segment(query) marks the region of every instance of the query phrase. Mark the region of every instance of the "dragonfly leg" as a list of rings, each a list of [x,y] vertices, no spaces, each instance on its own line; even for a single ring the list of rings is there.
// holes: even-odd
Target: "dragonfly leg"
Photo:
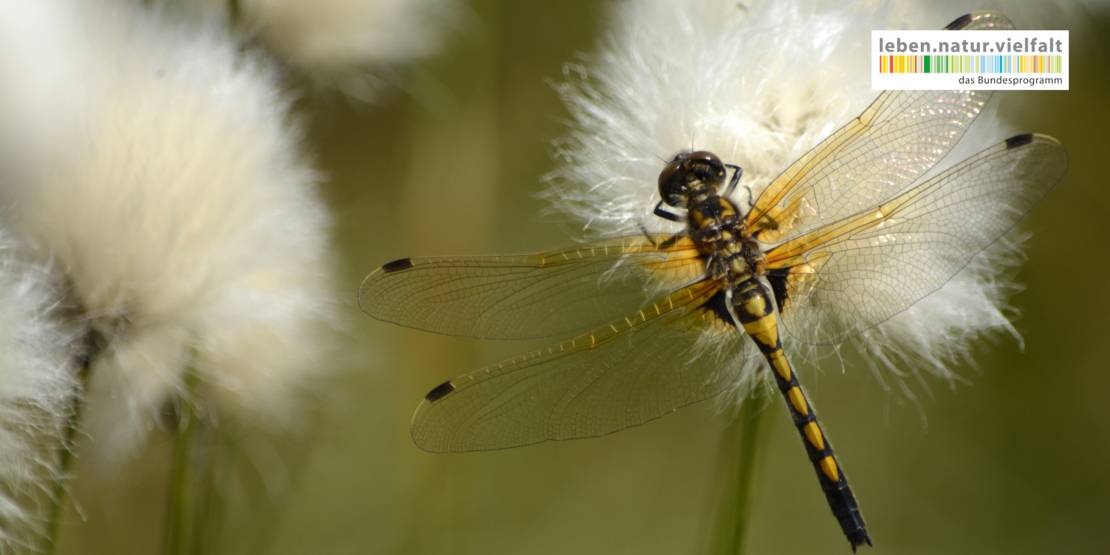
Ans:
[[[723,192],[723,196],[730,197],[735,190],[743,173],[743,168],[737,165],[731,164],[726,164],[726,167],[733,170],[733,175]],[[745,189],[747,192],[747,204],[750,211],[754,206],[754,202],[753,191],[749,185],[745,185]]]
[[[733,170],[733,175],[723,192],[723,196],[730,196],[735,190],[743,173],[743,168],[737,165],[731,164],[725,164],[726,167]]]
[[[661,242],[657,243],[656,242],[652,235],[642,223],[639,227],[644,236],[653,247],[660,249],[667,249],[671,247],[680,239],[685,235],[685,231],[681,231],[669,237]]]
[[[681,215],[670,212],[663,207],[663,202],[661,199],[655,207],[653,213],[655,215],[670,221],[677,222],[684,222],[685,218]]]
[[[664,250],[668,249],[674,245],[680,239],[685,236],[685,231],[681,231],[673,235],[662,242],[657,246],[659,249]]]

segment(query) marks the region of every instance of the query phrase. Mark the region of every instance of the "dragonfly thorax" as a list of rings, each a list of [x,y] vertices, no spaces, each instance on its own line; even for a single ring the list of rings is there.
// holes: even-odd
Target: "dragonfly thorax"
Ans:
[[[763,254],[758,245],[746,232],[742,217],[734,204],[726,197],[714,193],[708,195],[696,197],[687,209],[687,232],[705,259],[708,273],[715,278],[723,279],[732,284],[739,283],[759,274],[763,264]]]

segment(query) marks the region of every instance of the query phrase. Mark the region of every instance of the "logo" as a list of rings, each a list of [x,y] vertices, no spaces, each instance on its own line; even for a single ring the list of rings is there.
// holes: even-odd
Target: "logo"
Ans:
[[[871,81],[873,90],[1069,90],[1068,60],[1069,32],[1044,30],[912,31],[874,30],[871,36]]]

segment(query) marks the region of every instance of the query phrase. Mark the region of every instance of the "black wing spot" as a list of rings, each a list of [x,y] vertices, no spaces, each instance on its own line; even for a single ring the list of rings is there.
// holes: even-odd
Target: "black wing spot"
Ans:
[[[728,309],[725,289],[721,289],[702,305],[702,308],[708,309],[721,321],[735,328],[736,324],[733,320],[732,316]]]
[[[1030,133],[1025,133],[1027,134],[1018,135],[1008,138],[1006,142],[1007,149],[1013,149],[1032,143],[1034,136]]]
[[[956,19],[943,28],[946,30],[959,30],[965,27],[971,22],[973,18],[971,12]]]
[[[425,399],[430,402],[434,402],[439,400],[453,392],[456,388],[449,380],[438,385],[426,394]]]
[[[385,263],[381,268],[384,273],[388,273],[395,272],[411,268],[414,265],[411,258],[404,258]]]

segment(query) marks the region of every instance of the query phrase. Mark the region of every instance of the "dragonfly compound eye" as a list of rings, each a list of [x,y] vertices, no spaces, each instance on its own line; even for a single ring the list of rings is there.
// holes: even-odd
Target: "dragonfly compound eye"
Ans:
[[[688,194],[687,184],[688,184],[687,170],[685,166],[687,153],[681,153],[664,167],[659,176],[658,181],[659,191],[661,199],[670,206],[681,207],[685,206]]]
[[[726,174],[726,169],[720,158],[711,152],[707,151],[696,151],[686,155],[686,164],[690,171],[701,181],[712,188],[716,189],[724,181]]]
[[[715,154],[707,151],[695,151],[693,152],[680,152],[662,170],[659,177],[659,190],[662,200],[668,205],[681,208],[687,207],[691,192],[695,189],[718,189],[726,175],[725,166]]]

